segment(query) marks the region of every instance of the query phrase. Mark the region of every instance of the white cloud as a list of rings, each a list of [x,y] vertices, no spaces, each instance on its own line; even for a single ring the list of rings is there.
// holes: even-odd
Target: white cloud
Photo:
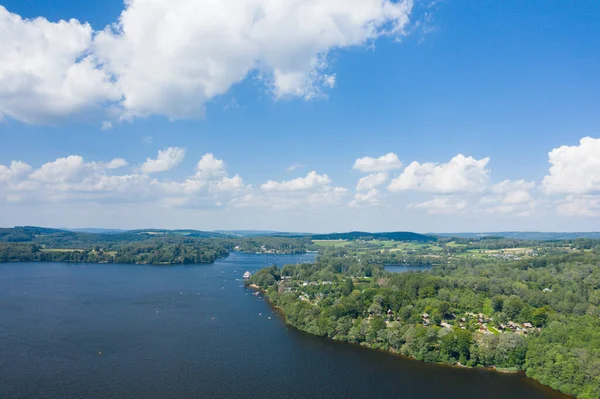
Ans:
[[[412,190],[429,192],[441,194],[448,194],[483,191],[486,187],[489,177],[489,172],[486,168],[490,158],[485,158],[478,160],[472,157],[466,157],[460,154],[451,159],[449,163],[442,164],[413,162],[405,168],[403,172],[397,178],[393,179],[388,188],[389,191],[396,192]]]
[[[441,197],[436,197],[431,200],[416,204],[410,205],[412,207],[425,210],[429,214],[453,214],[465,210],[468,204],[466,201],[460,198],[451,196],[445,196]]]
[[[302,164],[293,164],[286,168],[286,170],[289,172],[291,172],[301,168],[303,168],[306,166]]]
[[[107,169],[117,169],[128,165],[128,163],[125,159],[121,158],[115,158],[108,163],[106,164],[102,164],[102,167],[104,167]]]
[[[185,195],[190,196],[190,200],[193,200],[195,195],[204,191],[214,195],[233,194],[239,194],[252,188],[245,185],[242,178],[238,175],[230,178],[226,170],[226,166],[224,161],[217,158],[211,153],[201,157],[196,167],[196,173],[181,183],[173,182],[164,182],[163,186],[168,193],[175,195]]]
[[[353,200],[349,204],[350,208],[351,207],[372,206],[376,206],[380,204],[379,195],[379,190],[375,189],[371,189],[366,193],[356,193]]]
[[[21,161],[12,161],[9,167],[0,164],[0,182],[16,179],[22,176],[27,173],[31,170],[31,166]]]
[[[544,191],[549,194],[588,194],[600,192],[600,139],[596,139],[589,137],[581,138],[579,146],[563,146],[553,149],[549,154],[549,161],[551,165],[548,175],[544,177],[542,184]]]
[[[242,178],[238,175],[233,176],[235,177],[230,178],[225,176],[221,180],[217,181],[215,185],[213,190],[221,192],[230,192],[246,188]]]
[[[306,177],[299,177],[291,180],[278,182],[271,180],[261,185],[261,190],[269,192],[272,191],[296,191],[309,190],[328,186],[331,182],[330,178],[326,175],[320,175],[315,171],[310,171]]]
[[[347,189],[342,187],[326,186],[319,189],[311,190],[290,191],[258,192],[250,193],[233,199],[229,204],[234,207],[251,207],[272,210],[317,209],[333,205],[340,205],[343,198],[347,193]]]
[[[336,84],[336,75],[334,74],[330,75],[324,75],[323,78],[323,82],[326,87],[330,88],[334,88]]]
[[[241,3],[237,0],[212,1],[208,0],[127,0],[118,21],[99,32],[93,32],[90,25],[73,19],[54,23],[42,18],[27,21],[0,6],[0,54],[4,55],[0,68],[0,113],[28,123],[45,123],[83,113],[107,105],[123,119],[153,115],[163,115],[173,119],[198,117],[202,115],[207,101],[225,93],[234,85],[252,74],[259,75],[277,98],[292,96],[311,98],[336,85],[336,75],[328,72],[330,51],[367,44],[383,36],[398,38],[404,35],[412,8],[412,0],[252,0]]]
[[[530,191],[535,187],[535,183],[522,180],[516,181],[505,180],[495,185],[491,188],[493,195],[481,198],[480,204],[484,206],[486,212],[491,214],[500,213],[505,213],[516,214],[519,216],[531,216],[536,206],[536,202],[531,195]]]
[[[0,164],[0,197],[13,202],[24,201],[74,201],[123,203],[134,202],[141,203],[148,202],[172,206],[211,206],[218,202],[226,202],[237,196],[243,195],[250,190],[252,186],[246,186],[242,178],[238,175],[230,177],[227,172],[223,161],[215,158],[212,154],[206,154],[199,160],[195,173],[183,181],[160,180],[152,177],[141,170],[154,171],[160,169],[155,162],[152,167],[139,169],[143,173],[116,174],[116,170],[129,164],[123,158],[116,158],[108,162],[86,162],[80,155],[73,155],[43,164],[40,168],[31,172],[31,167],[21,161],[13,161],[9,167]],[[172,163],[171,158],[159,155],[158,160],[162,160],[162,165]]]
[[[230,204],[235,207],[254,207],[272,209],[294,209],[306,207],[314,207],[331,205],[340,203],[341,199],[346,195],[348,189],[341,187],[333,186],[330,178],[326,175],[320,175],[315,171],[311,171],[307,176],[279,182],[270,180],[260,186],[260,191],[235,199]]]
[[[401,168],[402,164],[397,155],[393,153],[389,153],[381,156],[379,158],[365,157],[357,159],[354,164],[353,168],[362,172],[383,172]]]
[[[216,158],[210,153],[203,156],[198,163],[197,166],[198,173],[202,175],[204,179],[205,178],[216,176],[220,176],[224,174],[225,168],[225,162]]]
[[[371,174],[360,179],[356,187],[356,191],[368,191],[373,189],[379,186],[387,181],[388,177],[387,173],[381,172],[377,173]]]
[[[558,213],[564,215],[572,216],[595,217],[600,217],[600,196],[596,195],[569,195],[557,205],[557,209]]]
[[[59,158],[55,161],[46,163],[32,173],[30,177],[34,180],[45,182],[65,182],[73,180],[86,168],[85,160],[80,156],[70,156],[65,158]]]
[[[309,98],[319,93],[323,86],[331,87],[336,83],[332,75],[326,75],[328,52],[333,49],[359,45],[383,35],[401,35],[411,10],[411,2],[382,0],[255,0],[241,4],[236,0],[207,1],[167,0],[130,0],[121,15],[118,25],[99,33],[95,41],[95,51],[117,77],[124,96],[123,106],[127,114],[138,116],[161,114],[174,119],[198,116],[202,111],[206,101],[224,93],[234,84],[243,80],[253,69],[261,72],[277,97],[298,96]]]
[[[92,29],[89,24],[83,24],[74,19],[52,23],[43,18],[26,20],[0,6],[0,93],[0,119],[3,115],[32,124],[52,123],[58,119],[69,116],[73,116],[98,109],[107,101],[119,101],[120,94],[106,71],[98,65],[90,51],[92,40]]]
[[[185,149],[176,147],[170,147],[165,150],[160,150],[156,159],[147,158],[146,162],[141,165],[141,171],[145,173],[154,173],[167,171],[171,169],[180,164],[183,160],[185,156]]]

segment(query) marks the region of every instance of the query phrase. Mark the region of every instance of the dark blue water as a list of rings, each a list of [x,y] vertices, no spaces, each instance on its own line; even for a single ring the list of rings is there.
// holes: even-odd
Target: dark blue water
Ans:
[[[23,398],[262,398],[500,398],[525,397],[532,399],[563,397],[519,375],[507,375],[481,370],[459,369],[422,363],[384,353],[308,335],[289,328],[264,300],[241,286],[239,279],[245,270],[256,270],[274,261],[280,264],[313,260],[314,255],[289,256],[235,254],[212,265],[160,267],[127,265],[57,264],[0,264],[0,399]]]
[[[396,265],[387,265],[383,268],[387,271],[395,273],[402,273],[412,271],[425,271],[431,269],[431,266],[416,266]]]

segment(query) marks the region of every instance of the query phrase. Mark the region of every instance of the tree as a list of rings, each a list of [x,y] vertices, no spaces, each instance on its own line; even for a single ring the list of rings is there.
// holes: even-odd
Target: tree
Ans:
[[[470,349],[473,342],[472,335],[469,331],[465,330],[457,329],[442,337],[440,345],[440,350],[442,357],[447,361],[453,363],[458,361],[462,364],[466,364],[470,358]]]
[[[495,312],[502,312],[504,304],[504,298],[501,296],[494,296],[492,299],[492,307]]]
[[[442,318],[445,319],[447,318],[451,315],[450,310],[450,304],[447,302],[441,302],[438,307],[439,312]]]
[[[521,312],[525,304],[519,297],[515,296],[510,296],[504,303],[503,307],[504,311],[510,319],[515,319]]]

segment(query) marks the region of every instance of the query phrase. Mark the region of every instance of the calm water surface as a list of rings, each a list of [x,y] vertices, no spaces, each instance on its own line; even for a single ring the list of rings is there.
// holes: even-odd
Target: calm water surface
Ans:
[[[246,270],[256,270],[274,262],[280,265],[313,260],[315,255],[276,256],[236,253],[211,265],[159,267],[127,265],[58,264],[0,264],[0,398],[161,398],[433,398],[566,398],[519,375],[507,375],[481,370],[466,370],[428,364],[304,334],[288,327],[264,300],[242,287],[239,279]]]

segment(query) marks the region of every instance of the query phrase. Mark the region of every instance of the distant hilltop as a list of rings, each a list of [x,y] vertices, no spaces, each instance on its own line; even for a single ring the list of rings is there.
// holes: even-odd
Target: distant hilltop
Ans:
[[[317,240],[344,240],[348,241],[363,240],[378,240],[426,242],[435,241],[439,238],[449,238],[453,237],[469,239],[484,239],[503,238],[521,240],[550,241],[555,240],[600,239],[600,232],[478,232],[456,233],[432,233],[424,234],[403,231],[389,232],[367,232],[357,231],[321,234],[293,232],[285,232],[269,230],[225,230],[207,231],[191,229],[141,229],[131,230],[92,228],[61,228],[57,229],[31,226],[17,226],[13,228],[0,228],[0,242],[15,242],[30,241],[34,236],[51,234],[56,235],[81,235],[102,240],[101,236],[126,239],[160,236],[182,236],[198,238],[241,238],[264,237],[276,237],[299,238]]]
[[[361,239],[366,240],[382,240],[405,241],[423,241],[421,242],[434,241],[437,239],[434,235],[425,235],[412,232],[383,232],[379,233],[361,232],[354,231],[356,232],[341,233],[321,234],[311,235],[310,237],[315,240],[357,240]]]
[[[586,239],[600,239],[600,232],[524,232],[514,231],[512,232],[485,232],[477,233],[473,232],[463,233],[434,233],[433,235],[440,237],[455,237],[479,239],[489,237],[497,237],[513,239],[542,241],[563,240]]]
[[[428,242],[438,240],[434,235],[425,235],[412,232],[385,232],[375,233],[358,231],[342,233],[320,234],[285,232],[257,230],[231,230],[207,231],[188,229],[173,230],[161,229],[148,229],[126,230],[90,228],[68,229],[58,229],[30,226],[17,226],[13,228],[0,228],[0,241],[16,242],[29,241],[34,237],[42,235],[85,236],[103,240],[109,238],[132,239],[145,237],[168,236],[181,236],[199,238],[241,238],[264,237],[300,238],[318,240],[383,240]]]

